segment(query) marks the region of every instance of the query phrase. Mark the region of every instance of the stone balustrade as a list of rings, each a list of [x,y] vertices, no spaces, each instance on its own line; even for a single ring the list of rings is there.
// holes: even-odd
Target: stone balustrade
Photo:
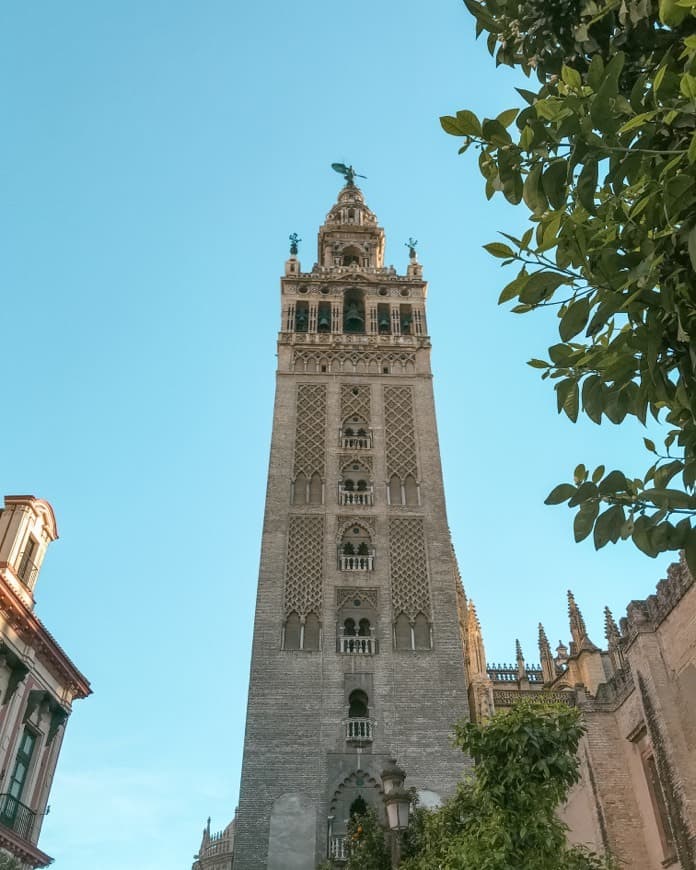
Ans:
[[[341,505],[362,506],[371,506],[374,502],[374,495],[372,486],[367,490],[347,490],[339,485],[339,502]]]
[[[339,652],[352,655],[374,655],[377,651],[377,640],[371,636],[364,636],[354,635],[350,636],[344,635],[339,636]]]
[[[341,571],[373,571],[374,555],[370,554],[366,555],[353,555],[339,554],[339,567]]]
[[[367,743],[372,742],[374,731],[374,721],[368,718],[350,718],[345,721],[346,741],[351,742]]]

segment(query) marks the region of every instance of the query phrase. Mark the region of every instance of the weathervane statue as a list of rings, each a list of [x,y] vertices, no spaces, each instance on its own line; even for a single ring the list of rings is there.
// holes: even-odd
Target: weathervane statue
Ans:
[[[366,176],[356,173],[351,164],[349,167],[342,163],[331,163],[332,169],[345,177],[347,187],[354,187],[354,177],[366,178]]]

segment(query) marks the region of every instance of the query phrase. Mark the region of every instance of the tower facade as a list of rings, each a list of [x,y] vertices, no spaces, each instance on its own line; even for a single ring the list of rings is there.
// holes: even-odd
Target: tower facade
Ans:
[[[346,822],[352,812],[369,804],[384,819],[381,773],[390,757],[396,758],[425,805],[432,805],[453,792],[466,759],[449,744],[453,721],[468,714],[463,637],[462,594],[447,524],[434,406],[426,314],[427,287],[412,243],[406,275],[384,265],[385,234],[350,176],[318,233],[317,264],[303,273],[294,242],[281,281],[281,325],[273,429],[258,586],[240,800],[235,829],[234,870],[310,870],[329,856],[338,866],[344,857]]]

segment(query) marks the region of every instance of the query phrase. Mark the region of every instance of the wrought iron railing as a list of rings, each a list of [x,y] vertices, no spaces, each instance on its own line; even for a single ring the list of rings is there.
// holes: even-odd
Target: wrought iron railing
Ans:
[[[28,586],[32,586],[38,574],[38,567],[31,559],[28,553],[22,552],[19,557],[19,566],[17,570],[17,575],[21,582]]]
[[[0,824],[12,830],[25,840],[30,840],[36,814],[25,805],[8,793],[0,794]]]

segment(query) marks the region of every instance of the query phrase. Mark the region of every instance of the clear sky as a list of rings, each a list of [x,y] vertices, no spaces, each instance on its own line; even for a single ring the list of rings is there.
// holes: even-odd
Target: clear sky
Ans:
[[[465,107],[490,116],[517,104],[514,74],[493,66],[462,3],[358,0],[352,4],[157,0],[44,2],[7,0],[0,5],[0,239],[0,268],[3,425],[0,435],[0,491],[44,496],[55,507],[61,539],[51,547],[37,590],[39,614],[93,684],[94,696],[74,706],[40,845],[56,858],[56,870],[188,870],[208,814],[220,829],[233,815],[239,781],[254,600],[272,408],[280,277],[291,231],[300,233],[303,269],[313,266],[317,231],[342,184],[329,163],[347,161],[368,177],[361,187],[387,233],[387,262],[405,271],[408,235],[416,236],[429,287],[429,320],[449,518],[463,578],[484,626],[489,661],[511,660],[517,636],[529,660],[537,660],[537,622],[542,619],[553,644],[568,637],[565,590],[573,587],[595,642],[603,641],[603,604],[621,616],[629,599],[649,595],[669,560],[651,561],[625,544],[599,552],[573,543],[570,511],[543,507],[543,497],[581,461],[640,472],[648,465],[638,428],[572,424],[556,415],[553,392],[524,362],[552,343],[548,318],[515,317],[495,305],[506,276],[480,246],[523,225],[524,210],[485,200],[474,154],[456,157],[457,142],[440,131],[437,116]]]

